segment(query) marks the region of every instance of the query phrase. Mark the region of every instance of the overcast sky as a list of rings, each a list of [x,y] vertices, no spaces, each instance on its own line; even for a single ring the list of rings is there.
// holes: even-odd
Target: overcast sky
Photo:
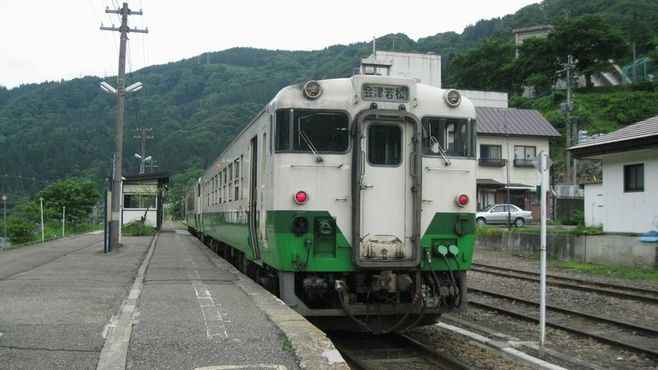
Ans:
[[[243,0],[231,1],[209,0],[128,0],[129,7],[134,11],[143,10],[144,15],[129,16],[129,27],[148,28],[149,34],[133,33],[129,35],[127,70],[134,71],[149,65],[160,64],[192,57],[208,51],[218,51],[239,46],[272,49],[299,50],[317,50],[333,45],[360,42],[391,33],[404,33],[414,40],[448,31],[462,32],[465,27],[480,20],[503,16],[540,0],[402,0],[373,1],[345,0],[312,1],[308,0]],[[101,23],[108,26],[121,24],[118,15],[104,13],[106,8],[115,9],[121,6],[123,0],[3,0],[0,15],[0,85],[12,88],[27,83],[76,78],[88,75],[113,76],[117,74],[119,33],[99,30]]]

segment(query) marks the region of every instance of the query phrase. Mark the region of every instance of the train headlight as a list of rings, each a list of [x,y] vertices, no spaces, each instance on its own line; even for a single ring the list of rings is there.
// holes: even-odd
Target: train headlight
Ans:
[[[309,99],[315,99],[319,97],[322,93],[322,88],[319,82],[315,80],[311,80],[311,81],[306,82],[303,87],[303,92],[305,97]]]
[[[444,98],[447,104],[452,107],[458,107],[461,102],[461,95],[457,90],[451,89],[447,90],[444,94]]]
[[[469,202],[469,197],[465,194],[459,194],[455,199],[456,204],[460,207],[462,207],[466,206]]]
[[[300,205],[305,204],[308,199],[308,194],[304,191],[299,191],[295,193],[294,198],[295,202]]]

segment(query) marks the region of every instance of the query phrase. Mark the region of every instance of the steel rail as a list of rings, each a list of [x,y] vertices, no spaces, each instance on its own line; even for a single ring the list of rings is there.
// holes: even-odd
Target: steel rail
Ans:
[[[467,370],[472,368],[449,355],[437,351],[430,347],[404,334],[399,333],[382,336],[375,336],[363,333],[351,333],[352,338],[348,339],[341,338],[340,333],[326,333],[335,346],[352,367],[366,370],[375,369],[386,369],[382,362],[391,362],[391,368],[400,368],[400,363],[407,363],[410,367],[413,362],[414,369],[425,366],[429,369]],[[375,347],[380,354],[382,349],[403,354],[397,358],[389,356],[385,358],[368,358],[366,353]],[[368,343],[367,348],[358,348],[360,343]],[[361,339],[368,339],[360,341],[354,341],[354,335]]]
[[[558,323],[550,320],[546,320],[546,325],[584,336],[593,338],[603,342],[632,350],[652,356],[654,358],[658,358],[658,350],[653,348],[648,348],[637,345],[612,338],[603,336],[599,334],[579,329]],[[533,322],[539,322],[538,318],[533,316],[492,305],[486,303],[469,300],[469,305],[474,306],[478,306],[483,308],[500,312],[510,316],[519,318]]]
[[[589,319],[596,320],[611,324],[652,335],[658,336],[658,329],[650,327],[640,326],[636,324],[629,322],[601,316],[580,311],[548,304],[545,306],[550,310],[567,314],[585,317]],[[484,294],[500,298],[512,300],[534,306],[539,306],[538,302],[529,300],[519,297],[500,293],[478,288],[473,288],[469,287],[467,291]]]
[[[551,274],[548,278],[547,283],[548,285],[589,292],[596,292],[616,297],[633,299],[651,303],[658,303],[658,296],[652,296],[644,294],[639,294],[621,291],[613,289],[636,290],[643,288],[628,287],[620,285],[608,284],[572,278],[565,278]],[[491,265],[473,264],[470,271],[473,271],[534,282],[539,282],[540,278],[534,277],[540,275],[531,271],[510,269]],[[555,281],[560,279],[574,281],[583,284],[590,284],[590,286],[580,285],[572,283]],[[641,290],[647,293],[654,294],[658,294],[653,290]],[[613,287],[614,289],[605,288],[601,286]],[[532,275],[530,276],[522,276],[519,274]]]

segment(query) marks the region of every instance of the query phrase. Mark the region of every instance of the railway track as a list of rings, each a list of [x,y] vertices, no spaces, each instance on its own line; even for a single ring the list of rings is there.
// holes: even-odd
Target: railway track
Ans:
[[[583,291],[594,292],[620,298],[631,299],[658,304],[658,290],[637,287],[633,287],[610,283],[606,283],[561,276],[554,274],[547,274],[547,285]],[[472,271],[535,282],[539,282],[539,273],[520,269],[515,269],[480,263],[473,263],[471,270]]]
[[[610,318],[547,304],[547,310],[552,312],[546,321],[546,325],[580,335],[593,338],[603,342],[647,355],[653,358],[658,358],[658,329]],[[491,310],[528,321],[538,322],[538,311],[539,303],[514,296],[476,288],[469,288],[469,305]]]
[[[378,336],[363,333],[341,332],[329,332],[328,336],[347,361],[351,368],[367,370],[374,369],[412,369],[416,370],[425,369],[470,369],[467,365],[450,356],[435,350],[403,334],[393,334]]]

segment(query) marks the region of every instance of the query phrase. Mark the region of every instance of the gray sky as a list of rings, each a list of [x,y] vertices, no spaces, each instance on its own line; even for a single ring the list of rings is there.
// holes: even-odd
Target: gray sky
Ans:
[[[255,0],[222,1],[218,0],[127,0],[131,10],[143,9],[144,15],[129,16],[129,27],[148,28],[149,34],[134,33],[129,35],[127,71],[135,71],[146,66],[170,62],[192,57],[208,51],[219,51],[238,46],[272,49],[299,50],[317,50],[333,45],[360,42],[391,33],[404,33],[414,40],[448,31],[462,32],[463,28],[480,20],[503,16],[540,0],[466,0],[454,1],[428,0],[347,1]],[[3,0],[0,18],[0,85],[10,88],[26,83],[66,80],[87,75],[114,76],[117,72],[119,33],[99,30],[101,23],[108,26],[121,24],[118,16],[104,13],[107,6],[112,9],[120,7],[123,0]]]

